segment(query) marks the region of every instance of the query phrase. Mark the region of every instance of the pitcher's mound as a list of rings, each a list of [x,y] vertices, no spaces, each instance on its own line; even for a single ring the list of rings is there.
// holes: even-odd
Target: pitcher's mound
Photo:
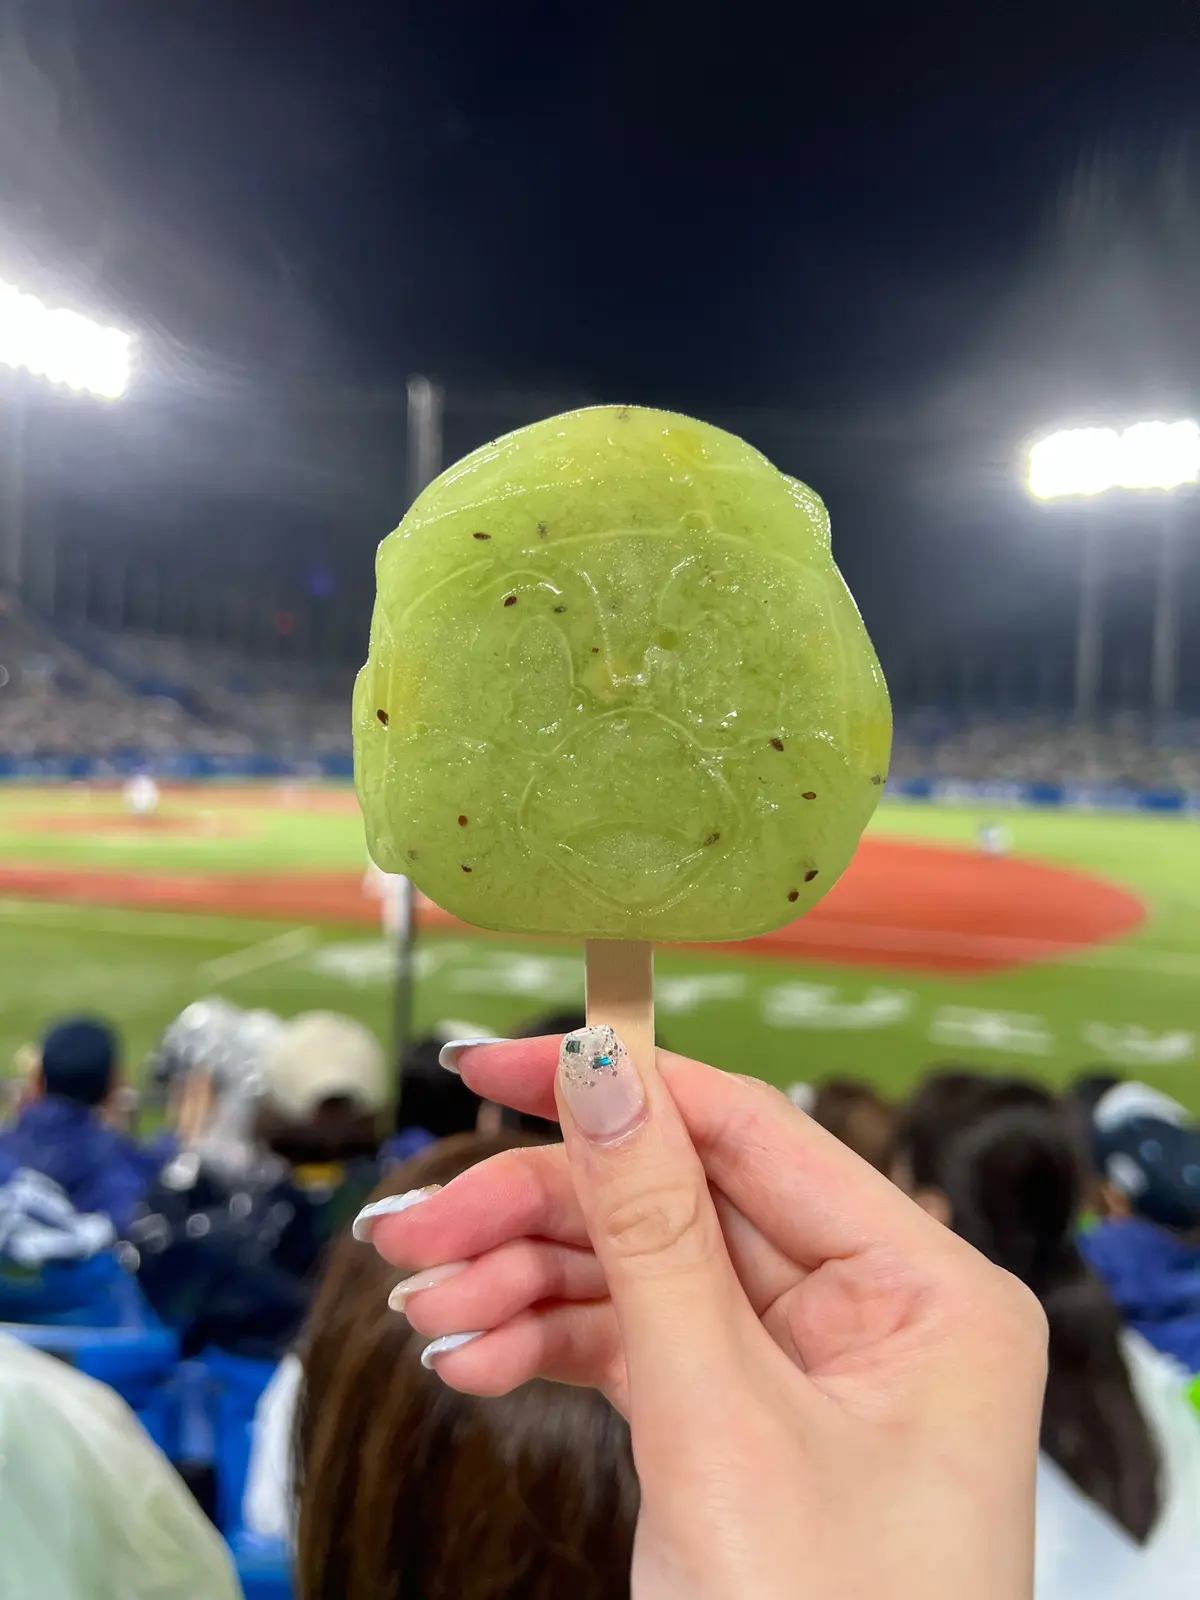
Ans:
[[[19,816],[12,819],[11,826],[22,831],[77,836],[107,836],[197,838],[229,837],[247,834],[251,829],[245,818],[224,813],[206,811],[162,812],[140,816],[110,811],[84,812],[37,816]]]

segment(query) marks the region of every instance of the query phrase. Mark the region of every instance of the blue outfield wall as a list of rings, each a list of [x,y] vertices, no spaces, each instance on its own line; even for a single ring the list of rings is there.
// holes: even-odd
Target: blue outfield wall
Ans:
[[[0,750],[0,781],[110,781],[145,772],[167,781],[323,779],[348,782],[353,776],[353,761],[350,753],[307,757],[225,756],[186,753],[164,756],[129,750],[105,758],[60,755],[18,756]],[[888,781],[887,794],[891,799],[976,806],[1052,808],[1200,815],[1200,793],[1175,790],[1139,790],[1128,787],[1033,782],[972,782],[919,778]]]
[[[218,756],[194,753],[180,753],[165,757],[132,750],[117,752],[108,757],[50,755],[42,756],[18,756],[0,751],[0,781],[101,781],[119,779],[145,772],[164,780],[184,782],[218,779],[265,780],[290,778],[348,780],[353,778],[353,760],[350,754],[289,758],[266,756]]]
[[[1161,789],[1142,790],[1126,787],[1037,782],[970,782],[936,779],[889,780],[886,793],[893,799],[976,806],[1051,808],[1103,811],[1132,811],[1200,815],[1200,793]]]

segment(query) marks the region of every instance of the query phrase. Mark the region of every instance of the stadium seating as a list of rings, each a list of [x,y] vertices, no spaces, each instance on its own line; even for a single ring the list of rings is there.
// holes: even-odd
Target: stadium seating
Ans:
[[[350,672],[297,660],[254,660],[227,645],[203,644],[136,632],[107,632],[79,625],[44,623],[0,593],[0,756],[110,756],[131,751],[150,761],[184,754],[228,758],[268,756],[294,762],[346,756],[350,749]],[[1164,722],[1133,712],[1101,716],[1084,725],[1064,714],[1016,710],[988,715],[932,707],[897,715],[892,779],[989,783],[1064,784],[1200,793],[1200,719],[1179,718]]]
[[[80,1262],[48,1264],[34,1271],[20,1271],[7,1261],[0,1275],[0,1326],[3,1331],[62,1360],[115,1389],[135,1411],[159,1446],[172,1455],[179,1432],[179,1401],[175,1386],[179,1357],[178,1337],[160,1323],[141,1295],[135,1279],[122,1268],[114,1254],[106,1251]]]
[[[245,1600],[290,1600],[293,1592],[290,1555],[282,1541],[264,1539],[243,1530],[233,1535],[228,1541],[237,1569]]]
[[[982,716],[931,710],[897,716],[890,778],[894,780],[925,779],[973,783],[1060,784],[1200,793],[1200,719],[1178,718],[1162,724],[1140,714],[1122,713],[1081,724],[1065,716],[1022,713]]]
[[[151,756],[192,748],[229,748],[232,737],[192,717],[173,699],[134,694],[103,668],[22,609],[11,596],[0,595],[0,752],[12,755],[101,755],[120,750],[137,750]],[[245,749],[246,741],[233,741]]]
[[[106,634],[90,631],[83,640],[89,655],[137,693],[169,696],[190,709],[210,727],[239,737],[254,750],[292,757],[316,756],[348,750],[351,675],[301,662],[250,659],[229,647],[196,644],[139,633]]]
[[[200,1359],[211,1384],[217,1478],[218,1525],[228,1534],[240,1527],[242,1502],[250,1458],[252,1429],[257,1402],[275,1370],[275,1362],[240,1357],[215,1348],[205,1351]]]
[[[143,1325],[150,1316],[134,1279],[121,1267],[112,1252],[103,1252],[80,1262],[48,1263],[35,1271],[18,1269],[8,1258],[0,1259],[0,1320],[24,1324],[107,1328]]]
[[[215,1348],[205,1352],[201,1362],[210,1383],[217,1478],[217,1521],[230,1546],[246,1600],[289,1600],[292,1592],[290,1551],[282,1541],[263,1538],[247,1530],[242,1524],[242,1503],[249,1466],[253,1424],[257,1402],[275,1370],[275,1363],[235,1356]]]
[[[177,1336],[159,1325],[96,1328],[66,1325],[2,1323],[0,1331],[40,1349],[114,1389],[135,1412],[157,1445],[170,1455],[177,1432],[175,1422],[177,1411],[171,1384],[180,1360]]]
[[[128,752],[150,762],[184,754],[237,758],[261,754],[297,761],[348,754],[350,673],[297,662],[251,660],[230,649],[135,633],[107,633],[77,625],[48,625],[0,592],[0,754],[30,759],[49,756],[102,757]]]

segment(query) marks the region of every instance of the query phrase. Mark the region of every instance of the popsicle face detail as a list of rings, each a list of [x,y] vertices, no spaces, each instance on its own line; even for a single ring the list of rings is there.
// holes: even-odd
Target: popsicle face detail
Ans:
[[[837,881],[878,801],[890,754],[891,718],[886,686],[867,633],[830,553],[828,519],[820,499],[736,437],[681,416],[636,408],[597,407],[538,423],[477,450],[431,484],[380,548],[370,652],[355,689],[356,779],[372,856],[383,870],[407,874],[444,909],[482,927],[522,933],[682,941],[750,938],[794,920]]]

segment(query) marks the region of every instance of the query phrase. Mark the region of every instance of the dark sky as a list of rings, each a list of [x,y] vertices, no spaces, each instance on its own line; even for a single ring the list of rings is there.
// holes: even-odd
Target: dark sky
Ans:
[[[604,6],[449,0],[6,0],[0,52],[0,274],[140,329],[144,368],[136,395],[118,408],[34,406],[30,471],[74,539],[244,561],[250,549],[282,570],[332,549],[351,589],[366,578],[371,547],[403,508],[403,379],[423,369],[447,385],[449,443],[457,450],[575,396],[688,408],[737,427],[828,498],[838,554],[893,671],[913,671],[924,643],[1022,662],[1068,644],[1080,517],[1029,507],[1016,478],[1028,431],[1063,420],[1185,414],[1200,404],[1200,9],[1189,0],[803,5],[725,0],[611,0]],[[1114,597],[1114,632],[1137,654],[1136,572]],[[1146,530],[1146,511],[1114,503],[1102,513],[1127,544]]]

